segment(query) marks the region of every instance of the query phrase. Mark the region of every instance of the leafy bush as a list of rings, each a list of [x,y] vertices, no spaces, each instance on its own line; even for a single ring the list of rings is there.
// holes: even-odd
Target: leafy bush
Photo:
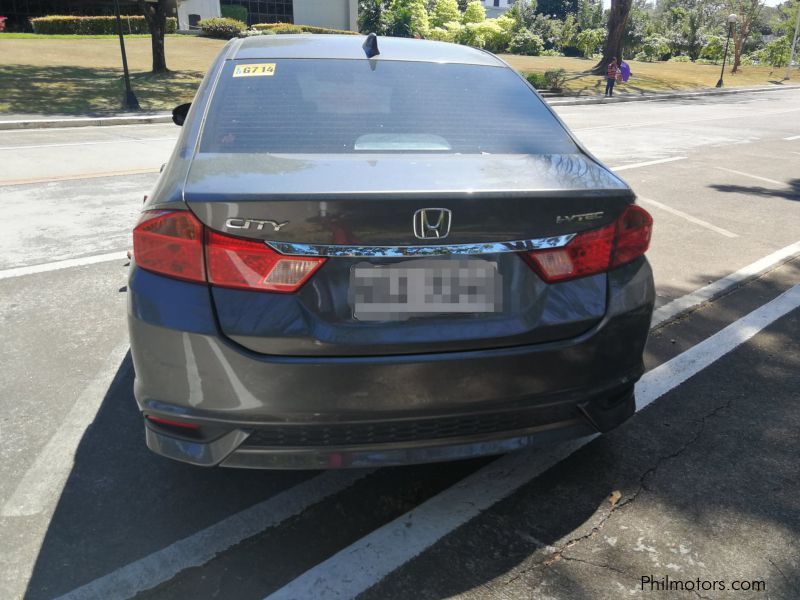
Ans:
[[[225,39],[230,39],[238,36],[248,28],[245,23],[237,20],[223,17],[217,17],[215,18],[203,19],[198,24],[204,35],[211,37]]]
[[[642,46],[642,50],[635,56],[636,60],[647,62],[651,62],[663,60],[670,54],[670,46],[668,41],[665,37],[658,35],[653,35],[645,38]]]
[[[586,29],[577,34],[576,39],[576,44],[583,54],[584,57],[590,58],[605,40],[606,32],[604,29],[596,28],[594,29]]]
[[[561,91],[566,81],[566,73],[565,69],[558,69],[554,70],[549,70],[544,72],[544,78],[548,89],[555,91]]]
[[[462,23],[466,24],[473,23],[482,23],[486,18],[486,12],[484,7],[480,1],[472,0],[467,6],[462,18]]]
[[[684,63],[691,62],[691,58],[689,56],[683,55],[677,55],[679,56],[674,56],[669,59],[669,62],[679,62]]]
[[[760,64],[762,62],[774,67],[783,67],[787,66],[790,58],[791,45],[788,37],[780,37],[768,43],[761,49],[755,52],[751,55],[752,59],[757,60]]]
[[[534,72],[525,75],[525,77],[532,86],[538,90],[547,89],[548,85],[546,78],[544,73]]]
[[[259,23],[252,26],[253,30],[261,31],[265,33],[284,34],[309,33],[318,34],[357,35],[356,33],[348,30],[340,30],[321,27],[308,25],[300,25],[288,23]]]
[[[49,35],[108,35],[117,34],[116,17],[110,16],[72,16],[53,15],[30,19],[35,33]],[[121,18],[123,34],[149,34],[149,29],[143,16],[124,16]],[[166,33],[175,33],[177,29],[177,19],[170,17],[167,21]]]
[[[552,56],[550,57],[559,56],[564,56],[562,53],[555,49],[545,49],[539,54],[542,56]]]
[[[725,47],[725,38],[722,36],[715,36],[713,35],[708,37],[707,42],[700,52],[700,58],[706,61],[716,64],[716,62],[722,60]]]
[[[522,30],[513,36],[509,44],[509,52],[516,54],[535,56],[540,55],[544,48],[544,43],[541,37],[527,30]]]
[[[246,23],[248,19],[248,9],[242,5],[228,5],[226,4],[221,6],[221,17],[237,20]]]
[[[436,0],[430,15],[430,24],[434,27],[445,28],[448,23],[461,20],[461,13],[458,7],[457,0]]]

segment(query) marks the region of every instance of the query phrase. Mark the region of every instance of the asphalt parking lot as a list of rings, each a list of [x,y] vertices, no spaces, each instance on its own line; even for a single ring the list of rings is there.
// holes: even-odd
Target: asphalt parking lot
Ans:
[[[656,221],[651,252],[659,298],[647,355],[648,373],[637,388],[639,414],[609,435],[491,459],[370,471],[258,472],[195,468],[161,459],[147,451],[134,401],[125,322],[126,249],[142,199],[175,142],[176,127],[161,125],[0,132],[0,187],[5,218],[0,221],[0,547],[0,598],[556,598],[796,598],[800,583],[800,173],[800,90],[666,101],[565,107],[558,111],[585,146],[628,180]],[[671,582],[681,581],[683,592],[662,590]]]

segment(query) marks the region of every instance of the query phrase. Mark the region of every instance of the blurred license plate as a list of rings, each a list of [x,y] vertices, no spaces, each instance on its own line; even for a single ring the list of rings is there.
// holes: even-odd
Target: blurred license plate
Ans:
[[[360,263],[351,268],[349,298],[356,320],[404,320],[414,316],[456,313],[491,313],[502,311],[502,285],[496,262],[481,259],[457,260],[417,259],[386,266],[380,266],[368,263]]]

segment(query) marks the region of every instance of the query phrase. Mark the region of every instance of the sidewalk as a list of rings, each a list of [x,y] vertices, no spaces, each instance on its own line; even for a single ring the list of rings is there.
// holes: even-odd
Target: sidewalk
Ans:
[[[172,123],[171,112],[143,112],[131,113],[120,112],[89,115],[52,115],[30,114],[0,114],[0,130],[37,129],[46,128],[126,125],[164,123]],[[552,106],[572,106],[594,104],[610,104],[627,102],[667,100],[684,98],[689,99],[697,97],[800,89],[800,84],[781,84],[748,88],[706,89],[695,91],[644,94],[638,95],[619,95],[609,98],[598,96],[574,97],[552,97],[545,100]]]

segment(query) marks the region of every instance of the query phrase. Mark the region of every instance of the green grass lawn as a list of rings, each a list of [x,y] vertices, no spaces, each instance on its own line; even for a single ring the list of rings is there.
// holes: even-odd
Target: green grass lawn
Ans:
[[[703,65],[686,62],[658,62],[652,63],[633,61],[627,61],[631,68],[632,76],[629,81],[615,87],[615,93],[632,94],[688,90],[714,87],[720,75],[720,65]],[[503,59],[516,69],[523,72],[543,72],[549,70],[562,68],[566,70],[568,75],[566,90],[570,95],[598,95],[603,93],[605,88],[605,77],[587,74],[598,61],[593,59],[558,57],[535,57],[508,55],[502,55]],[[731,75],[727,66],[724,81],[726,87],[747,87],[774,84],[780,84],[786,69],[763,66],[742,66],[737,74]],[[795,71],[793,84],[800,82],[800,76]]]
[[[11,113],[72,114],[99,113],[120,110],[123,93],[121,62],[117,36],[52,36],[0,33],[0,55],[3,65],[0,69],[0,112]],[[194,36],[171,35],[166,38],[167,63],[172,72],[158,76],[150,74],[151,52],[149,35],[125,36],[133,87],[143,110],[166,110],[191,99],[203,75],[225,41]],[[719,75],[719,66],[688,63],[642,63],[631,61],[633,79],[617,88],[619,93],[638,94],[650,92],[714,87]],[[541,71],[563,68],[568,72],[567,90],[569,94],[602,95],[605,83],[602,77],[585,74],[596,62],[588,59],[557,57],[535,57],[504,55],[505,60],[522,72]],[[726,73],[725,86],[751,86],[778,83],[785,72],[781,69],[746,66],[735,76]],[[800,80],[795,71],[795,83]]]

